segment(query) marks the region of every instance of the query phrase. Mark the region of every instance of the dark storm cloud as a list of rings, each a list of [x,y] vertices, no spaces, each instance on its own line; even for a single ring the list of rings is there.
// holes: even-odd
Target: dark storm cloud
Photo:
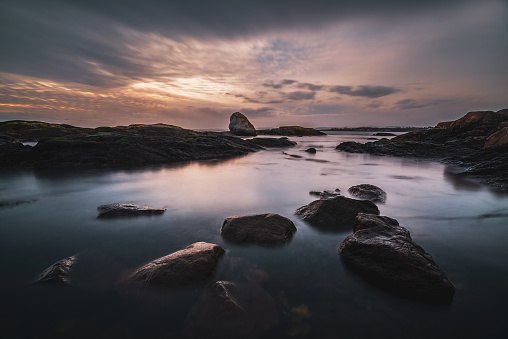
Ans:
[[[357,96],[371,98],[377,98],[389,95],[401,91],[395,87],[383,86],[379,86],[361,85],[354,89],[350,86],[333,86],[329,88],[329,91],[345,95],[353,96]]]
[[[155,1],[126,0],[117,2],[100,0],[4,0],[0,2],[0,39],[2,46],[0,53],[0,72],[12,73],[64,81],[69,81],[104,87],[115,87],[144,76],[151,71],[150,66],[132,56],[132,52],[128,47],[132,42],[130,32],[151,33],[177,40],[189,37],[200,39],[236,39],[279,30],[304,29],[317,29],[337,20],[359,17],[382,17],[388,15],[419,13],[424,10],[447,6],[460,0],[435,1],[423,0],[410,1],[390,0],[386,1],[370,0],[348,1],[326,0],[282,0],[278,1],[268,0],[235,1],[231,0]]]

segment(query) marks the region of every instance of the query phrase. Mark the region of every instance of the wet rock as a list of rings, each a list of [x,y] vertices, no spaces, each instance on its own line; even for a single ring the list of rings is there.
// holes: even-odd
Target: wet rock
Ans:
[[[386,288],[399,294],[439,302],[449,302],[454,294],[454,287],[445,274],[434,261],[430,254],[412,240],[408,230],[400,226],[396,220],[385,216],[379,216],[370,214],[360,213],[357,217],[353,234],[340,243],[338,251],[348,268],[356,272],[372,283],[381,287]]]
[[[396,134],[387,132],[379,132],[372,135],[376,136],[396,136]]]
[[[262,338],[264,332],[276,326],[279,321],[275,300],[262,288],[258,284],[226,281],[217,281],[207,286],[199,299],[191,309],[186,319],[182,333],[185,338],[210,338],[214,337],[221,338]]]
[[[329,190],[321,191],[313,191],[309,192],[310,195],[319,196],[321,200],[322,199],[328,199],[336,197],[341,195],[340,190],[341,189],[335,189],[335,191],[327,191]]]
[[[33,199],[31,200],[26,200],[8,201],[0,201],[0,208],[5,207],[14,207],[19,205],[32,203],[37,201],[37,199]]]
[[[342,231],[352,229],[358,213],[362,213],[380,214],[376,205],[370,201],[352,199],[340,196],[329,199],[325,199],[317,200],[297,209],[295,213],[312,226],[325,231]]]
[[[184,249],[157,259],[129,273],[122,279],[121,284],[134,285],[145,287],[151,286],[162,287],[181,287],[208,280],[214,272],[218,264],[219,260],[225,252],[219,245],[203,242],[197,242]]]
[[[306,148],[305,152],[310,153],[315,153],[317,152],[315,148],[312,147],[307,149]]]
[[[228,217],[224,222],[221,229],[221,235],[227,240],[231,242],[245,244],[252,244],[264,246],[274,246],[283,245],[289,242],[297,229],[291,220],[277,214],[267,213],[265,214],[237,215]]]
[[[65,258],[58,261],[53,264],[46,269],[36,278],[35,282],[40,283],[48,283],[65,284],[70,285],[71,283],[70,274],[73,267],[77,260],[75,256],[70,256],[72,257]]]
[[[113,282],[123,270],[123,266],[116,261],[100,251],[93,249],[88,249],[79,252],[69,257],[60,260],[54,263],[40,274],[35,281],[37,283],[46,283],[72,285],[74,287],[97,291],[105,291],[113,288]]]
[[[262,147],[269,148],[288,147],[292,147],[296,145],[297,143],[289,140],[287,137],[275,138],[264,138],[256,137],[258,138],[249,139],[248,141]]]
[[[230,118],[229,129],[232,134],[240,136],[256,136],[257,134],[256,130],[247,118],[246,116],[239,112],[234,112]]]
[[[128,203],[114,203],[112,204],[102,205],[98,207],[99,215],[98,213],[98,218],[106,218],[125,217],[148,216],[163,214],[166,209],[164,208],[154,208],[147,206],[142,206],[134,204]]]
[[[327,135],[320,131],[313,128],[310,128],[298,126],[280,126],[282,127],[272,129],[264,130],[259,130],[257,134],[268,135],[274,135],[295,136],[312,136]]]
[[[349,188],[348,191],[351,195],[361,199],[366,199],[375,202],[379,202],[383,203],[386,202],[386,198],[387,196],[385,191],[378,187],[374,185],[366,184],[359,184],[361,185],[356,185]]]
[[[508,126],[507,126],[495,133],[494,133],[487,137],[485,144],[485,148],[508,145]]]

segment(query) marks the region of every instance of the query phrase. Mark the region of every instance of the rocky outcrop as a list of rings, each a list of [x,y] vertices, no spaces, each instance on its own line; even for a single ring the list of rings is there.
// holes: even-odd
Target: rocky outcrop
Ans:
[[[144,287],[159,287],[164,288],[177,287],[181,287],[204,281],[211,277],[217,267],[219,260],[225,252],[219,245],[203,242],[197,242],[184,249],[157,259],[127,274],[120,283],[121,284]]]
[[[352,199],[340,196],[334,198],[317,200],[297,209],[295,213],[312,226],[325,231],[335,231],[339,232],[353,229],[357,214],[362,213],[380,214],[376,205],[370,201]]]
[[[277,214],[268,213],[266,214],[236,215],[228,217],[224,222],[221,229],[221,234],[223,238],[231,242],[243,244],[252,244],[264,246],[279,246],[288,243],[297,229],[292,221],[284,217]]]
[[[275,148],[292,147],[296,145],[297,143],[293,141],[290,141],[287,137],[275,138],[264,138],[256,137],[258,138],[254,138],[247,140],[250,142],[262,147],[269,148]]]
[[[264,130],[258,130],[258,134],[263,135],[272,135],[293,136],[313,136],[326,135],[325,133],[320,131],[313,128],[310,128],[298,126],[280,126],[282,127],[272,129]]]
[[[488,111],[469,112],[463,117],[454,121],[441,123],[436,128],[416,131],[397,136],[390,140],[384,139],[378,141],[362,144],[354,142],[348,142],[342,143],[336,147],[336,150],[353,153],[366,153],[383,156],[390,156],[424,158],[436,160],[451,164],[460,169],[457,172],[478,178],[482,182],[495,186],[501,189],[508,190],[508,171],[505,171],[505,164],[508,160],[508,108],[496,112]]]
[[[378,187],[374,185],[366,184],[359,184],[361,185],[356,185],[349,188],[348,191],[350,194],[358,198],[363,199],[369,200],[373,202],[377,202],[384,203],[386,202],[386,198],[387,196],[385,191]]]
[[[102,205],[98,207],[99,215],[98,213],[98,218],[106,218],[125,217],[148,216],[164,214],[165,208],[154,208],[147,206],[142,206],[130,203],[114,203],[112,204]]]
[[[247,118],[246,116],[239,112],[234,112],[230,118],[229,129],[232,134],[239,136],[256,136],[257,134],[256,130]]]
[[[454,286],[428,253],[413,241],[408,230],[400,226],[396,220],[388,217],[361,213],[357,217],[353,234],[340,243],[338,251],[347,266],[374,284],[383,287],[400,294],[423,299],[441,302],[450,302],[454,294]]]
[[[207,286],[199,299],[191,309],[186,319],[182,333],[185,338],[263,338],[262,334],[278,324],[278,313],[275,301],[262,287],[255,283],[217,281]]]

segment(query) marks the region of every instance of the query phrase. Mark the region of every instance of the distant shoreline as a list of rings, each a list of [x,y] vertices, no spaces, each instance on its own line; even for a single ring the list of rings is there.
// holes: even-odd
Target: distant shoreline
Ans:
[[[316,128],[319,130],[324,132],[331,131],[346,131],[351,132],[349,131],[368,132],[409,132],[421,130],[427,130],[433,127],[339,127],[329,128]]]

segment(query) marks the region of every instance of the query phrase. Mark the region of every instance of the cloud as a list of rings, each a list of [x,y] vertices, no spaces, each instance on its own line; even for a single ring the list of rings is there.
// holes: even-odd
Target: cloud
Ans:
[[[323,85],[319,85],[308,83],[300,83],[296,86],[299,88],[303,88],[312,91],[317,91],[321,90],[326,87]]]
[[[295,91],[286,94],[286,98],[290,100],[296,100],[294,101],[303,100],[307,100],[314,99],[316,93],[314,92],[299,91]]]
[[[263,83],[262,86],[276,89],[280,89],[286,86],[291,85],[298,83],[298,81],[294,80],[285,79],[279,82],[275,82],[270,80]]]
[[[377,98],[389,95],[401,91],[395,87],[383,86],[378,86],[362,85],[357,87],[357,89],[353,89],[353,87],[349,86],[333,86],[329,88],[329,91],[345,95],[354,96],[358,96],[370,98]]]
[[[413,99],[404,99],[396,102],[393,108],[395,109],[406,110],[417,109],[430,106],[435,106],[447,103],[453,102],[455,100],[453,99],[442,99],[422,100],[418,101]]]
[[[275,115],[276,109],[272,107],[261,107],[263,108],[252,109],[248,108],[244,108],[240,110],[241,112],[249,117],[270,117]]]

